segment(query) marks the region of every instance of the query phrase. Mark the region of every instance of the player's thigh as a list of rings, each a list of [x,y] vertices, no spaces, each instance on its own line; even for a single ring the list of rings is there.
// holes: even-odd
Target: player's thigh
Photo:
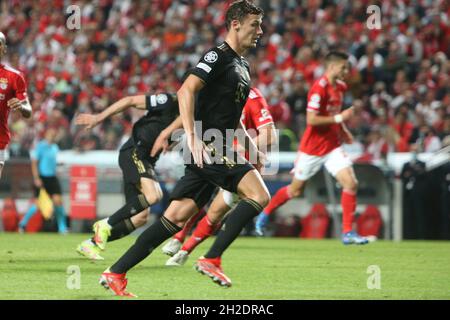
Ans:
[[[145,177],[141,177],[140,180],[140,185],[142,192],[144,195],[148,203],[151,205],[158,202],[162,199],[163,195],[162,189],[161,188],[159,182],[153,179]]]
[[[267,205],[270,200],[270,194],[259,172],[255,168],[246,174],[241,180],[238,185],[238,193],[240,197],[244,198],[248,198],[253,200],[260,204],[263,208]]]
[[[0,176],[1,178],[2,171],[5,163],[9,158],[9,154],[8,149],[0,149]]]
[[[358,182],[352,166],[341,169],[336,175],[336,179],[342,187],[346,190],[352,191],[356,191],[358,187]]]
[[[357,187],[357,180],[352,166],[353,164],[350,158],[345,152],[342,147],[334,149],[331,153],[327,155],[325,165],[326,169],[330,172],[331,175],[335,177],[342,186],[346,189],[355,190]]]
[[[146,209],[135,215],[130,218],[130,219],[132,223],[135,228],[138,228],[144,225],[148,222],[148,209]]]
[[[231,192],[220,188],[219,192],[222,196],[225,203],[230,209],[234,207],[241,199],[237,193]]]
[[[170,195],[169,201],[180,200],[185,198],[192,199],[196,204],[198,208],[203,208],[209,201],[213,195],[216,190],[216,186],[204,178],[202,177],[188,166],[185,169],[185,174],[176,184],[173,190]]]
[[[193,199],[185,198],[181,198],[183,199],[179,199],[171,201],[170,204],[164,213],[164,216],[169,220],[180,227],[183,227],[185,223],[189,220],[190,217],[199,211],[197,205]]]
[[[221,221],[223,217],[227,212],[230,208],[230,207],[225,200],[225,194],[229,194],[231,195],[233,194],[227,191],[221,190],[220,190],[212,202],[207,212],[207,214],[208,218],[211,223],[215,224]]]
[[[324,157],[320,156],[309,155],[300,151],[297,156],[297,157],[293,171],[295,179],[299,181],[307,181],[319,171],[324,163],[326,159]]]

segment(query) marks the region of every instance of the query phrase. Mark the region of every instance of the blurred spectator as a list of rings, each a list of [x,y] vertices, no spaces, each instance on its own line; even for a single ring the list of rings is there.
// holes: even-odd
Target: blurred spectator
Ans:
[[[9,63],[24,72],[27,79],[30,101],[35,111],[32,120],[25,120],[11,117],[13,155],[22,156],[21,150],[29,148],[34,138],[38,138],[45,127],[56,127],[58,131],[57,142],[61,149],[117,149],[134,115],[127,113],[102,124],[88,135],[71,123],[77,112],[96,112],[124,96],[152,91],[177,91],[186,70],[197,62],[201,54],[224,35],[222,11],[231,1],[204,0],[200,1],[163,0],[157,1],[108,0],[102,1],[75,1],[81,8],[81,30],[69,30],[65,24],[65,1],[39,1],[1,1],[0,29],[8,37]],[[404,151],[409,149],[408,143],[412,129],[410,123],[416,111],[424,115],[428,126],[435,128],[438,138],[443,140],[450,106],[449,72],[450,34],[449,1],[379,1],[382,13],[382,30],[368,30],[365,23],[367,17],[365,1],[331,1],[255,0],[265,8],[266,12],[263,22],[264,34],[257,48],[249,55],[253,85],[259,88],[269,102],[280,127],[285,128],[286,147],[297,142],[305,126],[305,104],[307,92],[312,82],[323,74],[321,63],[324,56],[331,48],[350,52],[351,71],[348,81],[351,94],[345,97],[346,104],[353,104],[355,99],[361,101],[364,113],[350,125],[360,142],[373,144],[374,139],[385,139],[389,150]],[[394,116],[405,103],[408,107],[402,115]],[[369,129],[378,125],[374,136]]]

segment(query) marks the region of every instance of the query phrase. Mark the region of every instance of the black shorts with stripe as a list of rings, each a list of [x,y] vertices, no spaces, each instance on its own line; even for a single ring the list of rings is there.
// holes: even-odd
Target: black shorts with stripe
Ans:
[[[122,171],[124,183],[124,194],[127,201],[137,196],[142,193],[140,190],[140,178],[148,178],[153,180],[158,181],[154,168],[154,164],[150,161],[139,156],[139,153],[136,147],[130,147],[132,148],[121,149],[119,155],[119,165]]]
[[[57,195],[61,195],[62,191],[60,183],[57,177],[55,176],[48,177],[40,176],[40,178],[42,182],[42,186],[50,196],[51,196],[55,194]],[[34,191],[35,197],[39,197],[40,188],[34,187]]]
[[[236,164],[232,165],[228,164],[204,164],[202,169],[195,165],[187,165],[185,169],[185,175],[179,180],[170,196],[170,201],[185,198],[193,199],[199,209],[206,205],[214,193],[216,187],[220,187],[231,192],[237,193],[237,186],[246,173],[254,169],[252,165],[248,163],[243,164]]]

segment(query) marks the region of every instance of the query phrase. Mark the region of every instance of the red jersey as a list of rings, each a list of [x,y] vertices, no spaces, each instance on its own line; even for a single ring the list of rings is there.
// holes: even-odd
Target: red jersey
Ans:
[[[273,123],[273,119],[269,111],[267,102],[259,90],[255,88],[251,88],[247,101],[242,111],[241,120],[246,130],[255,129],[259,134],[259,129],[264,126]]]
[[[6,102],[12,98],[16,98],[20,100],[23,100],[27,98],[26,85],[24,78],[20,71],[6,65],[0,64],[0,149],[4,149],[10,140],[10,134],[8,126],[8,118],[10,110]]]
[[[251,88],[247,101],[243,109],[241,117],[241,121],[244,127],[248,132],[251,137],[254,138],[259,134],[259,130],[264,126],[274,123],[271,115],[269,111],[267,102],[259,90],[255,88]],[[249,161],[249,156],[248,152],[245,152],[245,158]],[[237,145],[237,139],[233,142]],[[256,133],[253,131],[256,130]]]
[[[339,114],[341,111],[344,93],[347,88],[346,84],[338,79],[334,87],[325,76],[323,76],[315,82],[308,93],[307,112],[314,112],[320,116],[333,116]],[[328,125],[314,126],[307,125],[305,132],[302,137],[299,149],[300,151],[310,155],[322,156],[330,152],[342,144],[340,139],[341,133],[341,124],[332,124]]]

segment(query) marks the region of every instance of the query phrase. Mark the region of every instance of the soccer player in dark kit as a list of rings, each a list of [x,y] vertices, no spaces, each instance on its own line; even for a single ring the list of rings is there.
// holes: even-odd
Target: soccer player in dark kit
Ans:
[[[76,119],[76,124],[86,126],[87,129],[91,129],[109,117],[132,107],[139,109],[147,110],[146,114],[133,125],[132,135],[121,148],[119,155],[119,165],[123,173],[124,185],[124,192],[126,204],[108,218],[100,220],[94,224],[95,236],[84,241],[77,247],[77,252],[93,260],[103,260],[99,252],[105,249],[106,243],[122,238],[147,222],[148,214],[147,207],[161,200],[162,192],[154,170],[154,166],[158,158],[159,153],[151,157],[150,152],[158,136],[162,132],[172,133],[172,128],[177,128],[181,126],[181,120],[178,116],[179,112],[177,97],[175,93],[162,93],[145,95],[129,96],[121,99],[98,114],[79,114]]]
[[[236,1],[231,4],[226,13],[226,25],[228,32],[223,43],[207,51],[195,67],[188,71],[186,79],[177,93],[181,117],[193,163],[186,165],[185,174],[177,184],[171,195],[171,202],[163,216],[140,235],[133,246],[114,264],[101,275],[100,284],[120,296],[135,296],[126,290],[127,282],[126,273],[149,255],[158,246],[180,230],[188,219],[202,208],[211,197],[217,186],[231,192],[237,193],[242,198],[234,210],[229,216],[223,229],[219,234],[215,242],[205,257],[197,262],[196,269],[209,276],[216,282],[224,286],[230,286],[231,282],[221,269],[221,255],[240,233],[244,226],[260,212],[270,200],[270,195],[258,171],[247,160],[235,161],[238,157],[230,145],[223,148],[217,148],[216,140],[221,139],[225,141],[227,129],[235,130],[238,126],[242,111],[248,97],[251,85],[248,62],[241,56],[249,49],[255,47],[263,32],[261,28],[263,11],[248,1]],[[213,142],[206,139],[195,124],[194,120],[201,124],[204,131],[212,130],[222,135]],[[249,138],[249,151],[259,155],[256,147]],[[233,160],[225,155],[233,154]],[[262,159],[258,156],[257,167]],[[211,161],[212,157],[221,161]]]

